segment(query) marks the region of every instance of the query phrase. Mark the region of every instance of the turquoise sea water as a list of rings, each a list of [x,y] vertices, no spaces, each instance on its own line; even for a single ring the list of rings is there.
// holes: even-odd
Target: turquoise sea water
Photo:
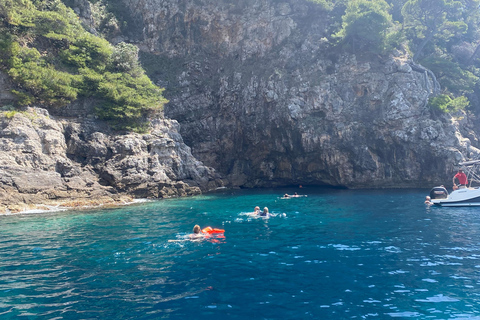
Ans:
[[[425,319],[480,319],[480,208],[426,208],[423,202],[428,190],[369,190],[359,191],[306,188],[300,190],[309,197],[281,200],[280,196],[286,192],[301,191],[289,189],[246,191],[237,190],[183,199],[173,199],[107,210],[0,216],[0,319],[212,319],[361,319],[383,319],[402,318]],[[224,237],[215,237],[196,242],[168,242],[169,239],[181,239],[190,232],[195,224],[226,229]],[[255,205],[268,207],[273,214],[270,219],[252,218],[247,215]]]

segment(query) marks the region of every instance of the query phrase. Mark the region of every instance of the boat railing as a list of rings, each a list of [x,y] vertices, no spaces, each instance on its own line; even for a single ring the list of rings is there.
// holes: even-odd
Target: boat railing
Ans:
[[[473,188],[476,186],[480,186],[480,177],[478,173],[473,171],[474,170],[468,170],[467,173],[467,178],[469,183],[469,187]]]

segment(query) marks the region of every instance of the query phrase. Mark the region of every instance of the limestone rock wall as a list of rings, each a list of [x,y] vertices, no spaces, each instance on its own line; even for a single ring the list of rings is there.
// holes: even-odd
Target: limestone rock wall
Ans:
[[[74,121],[50,116],[47,110],[39,108],[28,108],[25,112],[0,113],[0,211],[7,209],[14,210],[24,209],[30,205],[46,204],[71,206],[94,205],[123,202],[136,198],[158,198],[196,194],[223,185],[214,170],[205,166],[191,155],[190,148],[185,145],[178,131],[178,123],[172,120],[156,119],[152,122],[153,129],[147,134],[113,135],[99,122],[86,119],[81,122],[78,118]]]
[[[145,66],[154,80],[166,89],[165,93],[170,102],[165,109],[165,115],[179,121],[181,134],[194,156],[227,177],[231,185],[249,187],[306,184],[342,186],[354,188],[385,187],[429,187],[436,184],[449,182],[458,161],[479,156],[475,130],[467,118],[463,124],[448,116],[432,117],[426,105],[433,84],[425,72],[418,71],[404,53],[398,52],[388,57],[347,53],[340,48],[331,47],[325,38],[333,21],[319,5],[303,0],[122,0],[130,15],[130,26],[125,38],[141,47]]]

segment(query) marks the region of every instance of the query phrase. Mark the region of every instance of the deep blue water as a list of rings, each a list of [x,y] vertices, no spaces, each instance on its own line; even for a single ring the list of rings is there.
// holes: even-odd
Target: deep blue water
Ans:
[[[305,188],[300,190],[309,197],[284,200],[278,198],[284,193],[298,190],[231,191],[182,199],[173,199],[130,206],[117,209],[0,216],[0,319],[212,319],[350,319],[383,319],[402,318],[425,319],[480,319],[480,208],[426,208],[423,202],[428,190],[370,190],[358,191]],[[226,229],[224,238],[211,238],[200,241],[167,242],[190,233],[195,224]],[[255,205],[268,207],[273,214],[270,219],[252,218],[246,215]]]

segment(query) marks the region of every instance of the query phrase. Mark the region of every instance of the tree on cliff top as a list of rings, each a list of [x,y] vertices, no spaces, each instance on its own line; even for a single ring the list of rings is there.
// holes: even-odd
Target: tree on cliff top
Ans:
[[[389,33],[389,28],[394,26],[392,18],[389,12],[390,6],[383,0],[355,0],[347,3],[345,13],[342,17],[342,29],[335,35],[349,45],[353,51],[360,50],[372,51],[378,53],[383,52],[387,45],[387,41]]]
[[[414,52],[413,60],[416,61],[423,53],[425,46],[436,37],[442,37],[445,41],[452,37],[467,30],[467,25],[461,19],[461,9],[465,9],[460,1],[446,0],[409,0],[403,7],[402,12],[404,19],[404,27],[411,30],[410,34],[414,41]]]
[[[459,98],[468,101],[463,95],[470,95],[475,90],[480,74],[478,67],[474,65],[474,59],[477,52],[475,45],[480,39],[478,24],[480,20],[479,6],[480,1],[476,0],[408,0],[401,11],[404,16],[404,27],[410,41],[409,45],[413,52],[413,60],[420,63],[433,72],[443,88],[443,93],[438,97],[430,100],[430,105],[441,111],[448,111],[462,109],[458,106],[452,107]],[[461,106],[465,107],[469,104],[462,101]]]

